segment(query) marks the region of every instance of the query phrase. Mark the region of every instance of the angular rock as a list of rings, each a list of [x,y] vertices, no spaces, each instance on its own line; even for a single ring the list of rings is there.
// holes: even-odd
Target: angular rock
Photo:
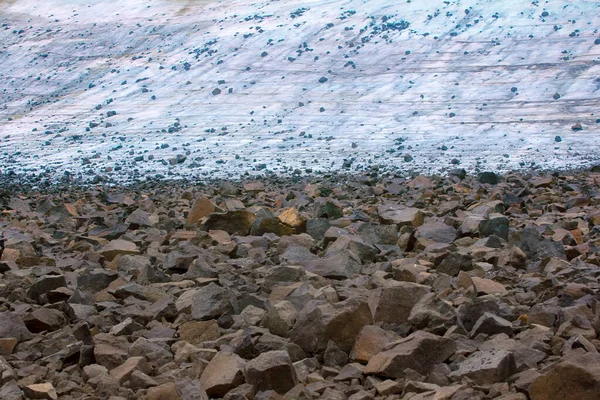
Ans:
[[[19,342],[31,339],[32,335],[19,315],[12,312],[7,311],[0,313],[0,338],[15,338]]]
[[[497,351],[476,351],[458,365],[458,369],[449,374],[450,379],[457,380],[466,377],[470,379],[479,385],[488,385],[505,381],[511,375],[516,372],[516,366],[513,354],[505,350],[499,350]]]
[[[288,353],[285,351],[270,351],[259,355],[258,357],[247,363],[245,374],[247,383],[251,384],[257,392],[260,391],[273,390],[280,394],[284,394],[293,388],[298,382],[295,370]]]
[[[357,337],[350,355],[350,359],[367,364],[371,358],[384,350],[387,345],[399,339],[398,335],[391,331],[387,331],[375,325],[367,325],[361,329]]]
[[[253,224],[257,220],[257,215],[247,210],[238,210],[234,211],[230,211],[223,213],[212,213],[204,223],[203,225],[206,230],[222,230],[231,235],[248,235]]]
[[[186,225],[194,225],[203,218],[207,217],[211,214],[216,210],[216,206],[204,195],[200,195],[195,201],[192,206],[190,210],[186,219]]]
[[[349,352],[353,345],[360,330],[366,325],[371,325],[373,321],[371,312],[366,301],[361,299],[353,298],[335,304],[311,301],[298,314],[296,322],[289,334],[290,339],[308,353],[312,354],[321,352],[325,350],[330,339],[344,351]]]
[[[135,243],[120,239],[116,239],[103,246],[99,251],[108,261],[112,261],[117,255],[136,255],[140,253],[138,248]]]
[[[399,324],[406,322],[410,315],[412,309],[419,301],[424,296],[429,293],[431,289],[427,286],[408,282],[394,282],[394,284],[386,287],[376,289],[371,292],[369,298],[369,306],[373,315],[373,320],[376,322]]]
[[[471,337],[475,337],[479,334],[494,335],[503,333],[510,336],[513,332],[512,324],[508,321],[491,313],[485,312],[477,321],[474,326],[470,333]]]
[[[210,397],[222,397],[231,390],[244,383],[244,374],[246,363],[242,358],[235,354],[221,351],[211,360],[202,373],[200,380],[202,387]]]
[[[392,205],[383,205],[378,207],[378,213],[381,223],[386,224],[394,224],[399,227],[408,226],[416,228],[422,225],[424,221],[424,213],[420,210],[416,208],[410,208]]]
[[[215,340],[220,337],[220,329],[216,320],[203,321],[193,321],[182,324],[178,329],[180,339],[193,345],[197,345],[203,342]]]
[[[28,398],[33,399],[39,399],[58,400],[58,395],[55,389],[51,383],[42,383],[40,384],[34,384],[22,387],[24,393]]]
[[[529,388],[528,393],[532,400],[551,400],[555,399],[576,400],[592,400],[597,399],[600,392],[600,355],[591,353],[583,354],[579,353],[566,358],[546,369],[540,376],[533,380]]]
[[[409,368],[422,374],[428,374],[434,366],[445,361],[456,351],[456,344],[452,340],[435,335],[422,331],[418,331],[405,338],[397,341],[393,348],[382,352],[372,357],[364,370],[364,374],[378,375],[391,378],[403,378],[405,369]]]

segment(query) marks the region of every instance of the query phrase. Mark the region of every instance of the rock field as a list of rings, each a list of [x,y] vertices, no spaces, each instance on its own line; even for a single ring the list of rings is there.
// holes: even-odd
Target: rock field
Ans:
[[[228,181],[191,185],[167,183],[119,188],[93,186],[82,189],[54,187],[44,190],[3,190],[0,194],[2,250],[0,265],[0,398],[4,400],[38,399],[181,400],[220,398],[232,400],[400,400],[598,400],[600,392],[600,170],[548,174],[466,175],[464,170],[454,170],[446,177],[386,178],[374,173],[304,179]]]

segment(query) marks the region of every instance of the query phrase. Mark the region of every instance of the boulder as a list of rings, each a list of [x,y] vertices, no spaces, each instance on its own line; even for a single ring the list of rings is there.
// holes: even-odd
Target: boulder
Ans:
[[[360,331],[364,326],[369,325],[373,322],[371,311],[366,301],[358,298],[351,298],[334,304],[316,300],[310,301],[299,313],[293,328],[289,333],[290,339],[305,351],[310,354],[324,352],[330,339],[346,352],[350,351]]]
[[[420,300],[424,296],[430,292],[430,287],[424,285],[408,282],[394,282],[388,286],[376,289],[371,292],[369,298],[369,306],[373,315],[374,322],[378,322],[396,324],[400,324],[406,322],[410,315],[412,309]]]
[[[298,382],[295,370],[289,355],[286,351],[270,351],[261,354],[256,358],[247,363],[245,372],[246,382],[252,385],[257,392],[261,391],[272,390],[280,394],[284,394],[293,388]]]
[[[409,368],[423,375],[429,374],[434,366],[443,362],[451,356],[456,350],[456,345],[454,341],[423,331],[417,331],[409,336],[396,342],[390,350],[383,351],[371,358],[364,370],[365,374],[377,375],[392,378],[403,378],[405,369]]]
[[[231,390],[244,383],[244,373],[246,365],[245,361],[236,354],[223,351],[221,351],[211,360],[202,373],[200,381],[202,387],[210,397],[222,397]]]
[[[569,400],[597,400],[600,392],[600,355],[592,353],[577,353],[563,359],[559,362],[545,369],[542,374],[533,381],[530,386],[528,392],[531,400],[552,400],[556,399]]]
[[[470,379],[479,385],[490,385],[496,383],[505,381],[511,375],[516,372],[516,366],[513,354],[505,350],[500,350],[496,351],[476,351],[458,365],[458,370],[454,371],[449,374],[449,378],[455,380],[459,380],[465,377]]]

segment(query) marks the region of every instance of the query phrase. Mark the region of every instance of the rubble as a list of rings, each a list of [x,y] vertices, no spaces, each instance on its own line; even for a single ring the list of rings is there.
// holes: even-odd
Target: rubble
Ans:
[[[374,184],[385,189],[387,178],[326,179],[292,183],[266,180],[249,186],[232,182],[197,188],[164,184],[129,191],[125,188],[72,188],[59,194],[33,191],[19,194],[19,202],[2,200],[11,213],[0,225],[4,246],[0,290],[0,394],[6,399],[203,399],[214,398],[239,399],[488,399],[595,399],[600,388],[599,362],[600,338],[600,234],[598,174],[561,174],[543,180],[527,175],[506,175],[492,186],[468,175],[458,184],[452,178],[422,177],[392,196],[373,193]],[[49,198],[70,204],[73,211],[58,222],[44,210]],[[589,200],[572,203],[584,185]]]

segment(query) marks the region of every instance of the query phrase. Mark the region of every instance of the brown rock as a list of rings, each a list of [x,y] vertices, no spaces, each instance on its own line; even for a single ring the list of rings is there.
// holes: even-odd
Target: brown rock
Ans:
[[[405,338],[397,341],[393,348],[382,352],[372,357],[364,370],[365,374],[379,375],[392,378],[399,378],[403,377],[405,369],[410,368],[422,374],[428,374],[435,365],[444,361],[456,351],[456,344],[452,340],[435,335],[422,331],[418,331]]]
[[[192,206],[190,210],[186,219],[186,225],[191,225],[195,224],[203,218],[207,217],[215,211],[216,207],[206,196],[200,195],[195,201]]]
[[[0,355],[3,356],[7,356],[12,354],[14,348],[18,342],[17,338],[11,337],[7,337],[9,338],[0,338]]]
[[[204,228],[207,230],[221,230],[225,231],[231,235],[248,235],[253,224],[257,218],[256,214],[246,210],[237,210],[235,211],[230,211],[223,213],[212,213],[204,223]]]
[[[149,388],[146,395],[145,400],[183,400],[183,398],[177,389],[175,383],[170,382],[155,387]]]
[[[261,354],[247,364],[245,374],[246,380],[249,384],[253,385],[256,391],[260,391],[273,390],[280,394],[284,394],[293,388],[298,382],[295,370],[287,351],[270,351]]]
[[[121,384],[125,382],[130,379],[131,375],[136,371],[140,371],[146,374],[150,373],[151,369],[145,358],[146,357],[131,357],[121,365],[115,368],[110,371],[110,375],[117,381]]]
[[[394,282],[387,287],[379,288],[372,291],[369,297],[369,305],[375,322],[392,323],[399,324],[407,321],[414,306],[425,295],[430,292],[430,287],[410,282]]]
[[[373,324],[372,315],[366,300],[351,298],[334,304],[317,301],[310,301],[299,313],[295,324],[289,334],[290,339],[308,353],[316,353],[324,351],[330,339],[345,352],[349,352],[363,326]]]
[[[133,255],[139,254],[140,252],[135,243],[120,239],[117,239],[110,242],[100,249],[99,253],[103,255],[107,261],[111,261],[118,255],[122,255],[126,254]]]
[[[34,384],[22,387],[24,394],[30,399],[41,399],[58,400],[58,396],[55,389],[51,383],[44,383],[40,384]]]
[[[285,224],[294,228],[295,228],[297,233],[305,232],[306,228],[306,218],[295,208],[291,207],[284,210],[279,214],[278,218],[281,223]]]
[[[378,212],[381,224],[396,224],[399,228],[405,226],[410,226],[414,228],[421,226],[424,221],[424,213],[420,210],[416,208],[411,208],[395,205],[382,205],[378,207]]]
[[[206,367],[201,375],[200,382],[207,394],[211,397],[223,397],[227,392],[244,383],[244,379],[245,361],[236,354],[222,351],[216,355]]]
[[[583,354],[579,353],[573,355],[554,365],[546,369],[543,374],[535,379],[529,388],[529,395],[532,400],[552,400],[556,399],[567,400],[598,400],[600,392],[600,355],[589,353]]]
[[[367,325],[361,329],[349,357],[353,360],[364,363],[368,363],[371,358],[382,351],[390,343],[399,339],[399,336],[393,332],[385,330],[375,325]]]
[[[197,345],[203,342],[215,340],[220,337],[220,331],[216,320],[210,320],[206,321],[193,321],[182,324],[178,329],[179,335],[181,340],[186,341],[193,345]]]
[[[505,381],[507,377],[516,372],[516,367],[514,357],[512,353],[505,350],[497,351],[478,351],[472,354],[465,360],[459,364],[459,369],[449,374],[450,379],[459,379],[467,377],[479,385],[487,385],[499,382]]]

